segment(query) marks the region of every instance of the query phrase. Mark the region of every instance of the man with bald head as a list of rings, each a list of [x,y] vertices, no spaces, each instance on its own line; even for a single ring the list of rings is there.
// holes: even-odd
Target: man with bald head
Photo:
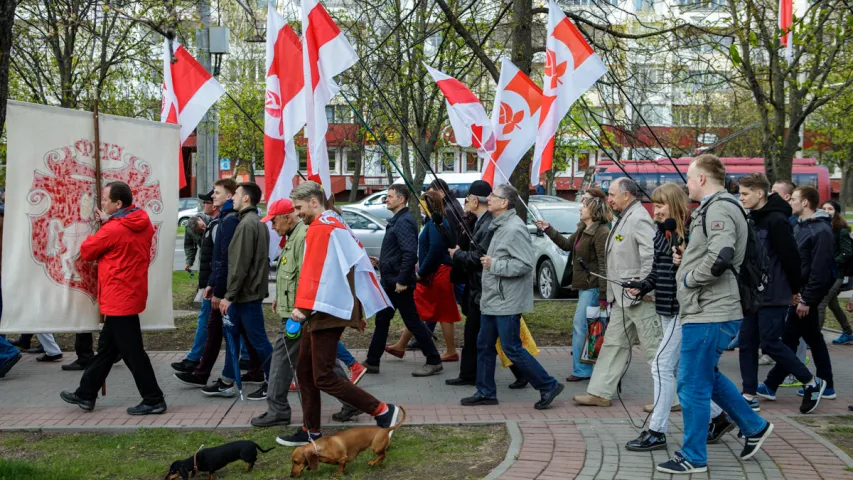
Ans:
[[[661,321],[655,310],[654,299],[650,296],[634,298],[618,284],[607,282],[607,302],[611,307],[610,322],[606,331],[604,341],[585,395],[579,395],[572,398],[576,403],[589,406],[609,407],[613,396],[628,360],[630,348],[638,339],[645,352],[647,361],[652,363],[662,337]],[[616,214],[615,222],[606,241],[606,274],[609,279],[621,282],[646,278],[652,269],[653,261],[655,228],[649,214],[638,199],[639,188],[635,182],[628,178],[619,178],[611,183],[608,194],[608,202]]]

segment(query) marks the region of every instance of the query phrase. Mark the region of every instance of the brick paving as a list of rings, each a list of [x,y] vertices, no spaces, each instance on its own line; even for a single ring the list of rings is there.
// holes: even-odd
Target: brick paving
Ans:
[[[423,363],[423,356],[409,352],[403,360],[384,356],[380,375],[366,375],[360,385],[384,401],[405,405],[411,423],[516,423],[521,435],[520,450],[506,462],[510,467],[492,474],[507,479],[654,479],[668,477],[654,471],[654,466],[675,453],[681,441],[681,414],[673,413],[668,450],[649,453],[627,452],[622,445],[639,434],[628,419],[640,424],[645,417],[641,406],[652,401],[652,386],[648,365],[637,359],[644,358],[637,349],[621,390],[624,404],[615,399],[610,409],[574,406],[571,396],[584,392],[585,384],[569,384],[550,410],[538,411],[531,408],[539,396],[533,389],[508,390],[512,377],[506,369],[497,373],[499,405],[473,408],[459,406],[459,399],[473,393],[473,387],[447,387],[443,381],[458,374],[458,363],[445,364],[444,374],[419,380],[409,375]],[[233,399],[205,398],[199,390],[182,385],[173,378],[169,363],[183,359],[181,352],[151,352],[151,360],[170,409],[163,416],[129,417],[124,410],[140,401],[130,373],[123,364],[115,366],[107,383],[107,396],[99,399],[94,412],[85,412],[60,400],[59,390],[76,388],[81,373],[60,371],[59,364],[40,364],[29,354],[0,382],[0,429],[43,429],[48,432],[81,429],[117,430],[136,427],[211,428],[221,421],[221,428],[246,428],[251,418],[265,409],[265,402],[239,401],[224,418]],[[734,435],[727,435],[723,443],[709,447],[709,473],[692,477],[704,479],[853,479],[853,472],[844,469],[853,466],[851,458],[815,439],[814,433],[799,428],[787,417],[797,415],[800,399],[792,388],[780,390],[778,402],[761,401],[761,415],[773,422],[777,430],[754,460],[742,462],[737,457],[742,444]],[[853,402],[849,386],[853,380],[853,346],[831,346],[838,400],[822,400],[818,414],[848,414],[847,405]],[[571,359],[569,347],[545,347],[539,357],[545,368],[560,380],[569,374]],[[737,352],[726,352],[720,363],[721,370],[737,383],[739,381]],[[329,397],[323,397],[323,419],[329,425],[335,424],[330,418],[341,406]],[[301,420],[297,396],[291,393],[290,400],[296,407],[292,421],[297,425]],[[258,386],[248,384],[243,392],[247,394]],[[357,358],[364,359],[365,351],[353,351]],[[370,419],[364,415],[358,419],[367,424]],[[760,367],[760,377],[770,368]],[[270,435],[278,434],[279,429],[270,429]]]

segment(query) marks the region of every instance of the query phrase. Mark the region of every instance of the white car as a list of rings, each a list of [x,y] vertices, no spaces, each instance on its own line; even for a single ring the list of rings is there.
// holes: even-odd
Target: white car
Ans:
[[[383,219],[353,206],[348,205],[341,208],[343,219],[363,245],[368,255],[378,257],[380,256],[381,248],[387,226],[387,222]]]
[[[393,214],[391,211],[386,208],[385,201],[387,194],[387,190],[384,190],[370,195],[361,201],[348,205],[350,206],[371,214],[385,220],[392,218]]]
[[[553,299],[558,297],[563,290],[570,287],[570,279],[566,274],[566,268],[570,261],[569,253],[562,250],[542,232],[535,225],[535,219],[528,211],[527,222],[535,254],[536,267],[534,285],[540,296],[544,299]],[[580,220],[580,202],[561,201],[547,202],[538,201],[528,203],[530,209],[536,217],[544,220],[563,235],[568,236],[574,233]]]

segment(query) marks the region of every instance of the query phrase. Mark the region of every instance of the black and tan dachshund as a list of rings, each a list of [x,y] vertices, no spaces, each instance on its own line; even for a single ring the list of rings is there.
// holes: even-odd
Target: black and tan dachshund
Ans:
[[[273,449],[264,450],[254,442],[247,440],[242,440],[200,450],[193,457],[173,462],[164,480],[175,480],[179,478],[186,480],[198,472],[205,472],[209,474],[208,480],[212,480],[216,471],[221,469],[230,463],[238,460],[242,460],[249,464],[246,473],[252,470],[257,459],[257,451],[266,453]]]

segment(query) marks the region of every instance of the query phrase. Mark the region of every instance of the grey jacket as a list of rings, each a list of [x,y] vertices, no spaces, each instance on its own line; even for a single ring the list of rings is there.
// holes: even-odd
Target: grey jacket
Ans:
[[[534,258],[532,244],[526,225],[516,214],[515,210],[511,209],[494,218],[488,227],[494,232],[486,255],[492,258],[490,269],[484,269],[482,275],[482,288],[480,307],[482,314],[491,315],[514,315],[533,311],[533,284]]]
[[[722,190],[704,201],[694,211],[691,217],[689,242],[676,276],[677,284],[677,295],[682,323],[721,323],[743,318],[737,279],[730,269],[724,269],[721,274],[711,270],[724,247],[733,249],[732,264],[735,270],[739,271],[745,255],[748,231],[742,208],[727,201],[717,201],[721,198],[736,198]],[[706,211],[705,218],[706,228],[703,229],[703,211]]]
[[[647,277],[652,271],[654,256],[654,245],[655,227],[648,212],[639,201],[635,201],[623,211],[608,235],[605,248],[606,254],[606,272],[609,279],[617,281],[641,280]],[[631,301],[625,302],[622,286],[607,281],[607,301],[629,309]]]

